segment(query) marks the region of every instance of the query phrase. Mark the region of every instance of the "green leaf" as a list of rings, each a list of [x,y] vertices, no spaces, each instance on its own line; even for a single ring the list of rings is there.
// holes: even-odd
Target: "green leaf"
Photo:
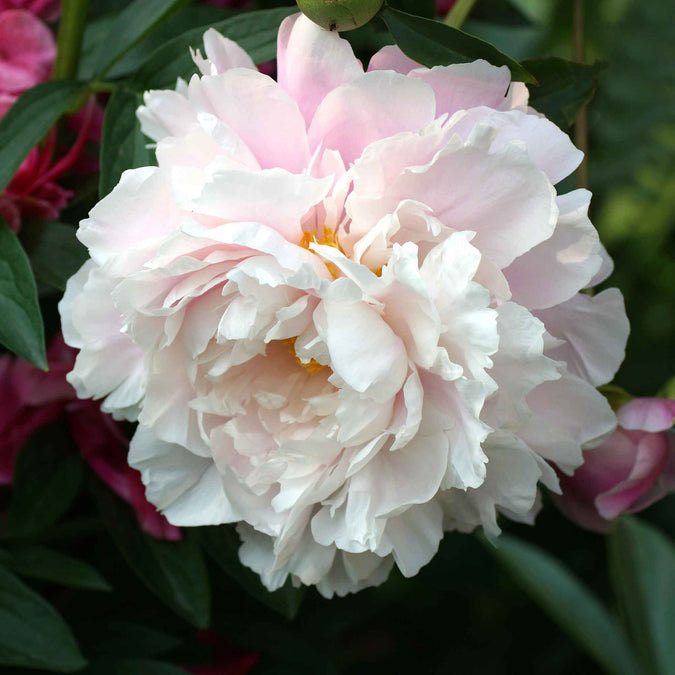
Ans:
[[[22,576],[43,580],[71,588],[111,592],[112,588],[96,569],[83,561],[53,550],[40,546],[14,548],[8,551],[3,551],[0,560],[0,564]]]
[[[388,0],[387,5],[392,8],[413,15],[425,17],[433,20],[436,16],[436,0]]]
[[[47,364],[43,322],[38,302],[37,289],[28,258],[17,238],[0,217],[0,314],[3,318],[0,322],[0,344],[17,354],[39,368],[47,371]]]
[[[672,636],[675,625],[675,546],[667,537],[654,527],[633,517],[623,516],[609,536],[609,556],[611,581],[622,610],[622,615],[635,642],[649,673],[656,675],[672,675],[675,671],[675,641]]]
[[[87,84],[66,80],[42,83],[24,93],[12,106],[0,121],[0,192],[7,186],[32,148],[36,146],[58,119],[75,104],[86,88]]]
[[[134,0],[121,11],[116,20],[112,23],[108,34],[102,42],[97,55],[95,71],[98,76],[103,74],[130,49],[147,35],[158,25],[176,11],[181,5],[186,4],[186,0]]]
[[[523,65],[533,74],[539,85],[529,87],[530,95],[529,104],[563,129],[569,128],[575,121],[582,108],[590,102],[595,92],[597,76],[606,66],[605,62],[597,61],[591,65],[576,63],[555,57],[540,59],[530,59],[523,61]]]
[[[153,154],[146,146],[149,141],[141,132],[140,125],[136,117],[136,110],[142,102],[142,98],[139,94],[120,87],[112,96],[106,107],[103,129],[100,156],[99,198],[105,197],[117,184],[123,171],[153,164]]]
[[[92,656],[114,656],[122,654],[130,658],[150,658],[161,654],[177,647],[181,644],[181,639],[147,626],[127,621],[98,621],[94,620],[77,627],[77,633],[86,652]]]
[[[51,425],[36,432],[21,452],[17,460],[8,518],[8,532],[13,537],[27,537],[37,534],[58,520],[68,509],[78,493],[82,477],[82,461],[79,455],[70,452],[70,442],[65,430],[58,425]]]
[[[151,55],[131,80],[130,86],[139,91],[175,87],[177,77],[188,79],[196,70],[188,48],[202,48],[202,39],[205,31],[212,27],[228,38],[238,43],[251,57],[256,64],[275,59],[278,28],[284,18],[296,12],[298,7],[283,7],[281,8],[246,12],[212,25],[189,30],[182,35],[168,42]]]
[[[200,541],[211,558],[218,564],[220,568],[254,598],[263,604],[290,619],[294,618],[298,613],[304,594],[304,588],[294,588],[289,581],[285,586],[274,592],[269,592],[262,584],[258,575],[240,562],[238,553],[241,543],[240,539],[232,525],[202,527],[197,530]]]
[[[221,21],[236,10],[208,5],[182,7],[128,51],[114,64],[106,74],[106,79],[117,79],[134,73],[143,62],[156,50],[170,40],[182,34],[189,29]],[[88,22],[85,30],[79,67],[78,78],[82,80],[94,79],[96,70],[96,60],[101,42],[108,37],[112,24],[117,19],[118,11]]]
[[[68,626],[54,608],[39,595],[27,587],[9,572],[0,567],[0,658],[0,665],[40,668],[60,672],[71,672],[81,669],[86,663]]]
[[[86,669],[82,671],[82,675],[186,675],[186,671],[171,663],[142,659],[113,658],[94,660]]]
[[[410,58],[427,67],[469,62],[478,59],[484,59],[496,66],[506,65],[510,69],[513,81],[536,82],[535,78],[520,64],[487,42],[437,21],[421,18],[387,7],[380,14],[398,45]]]
[[[32,223],[21,232],[21,240],[29,257],[33,272],[37,281],[47,284],[61,291],[65,291],[66,283],[71,276],[76,273],[88,258],[87,249],[79,241],[76,236],[76,227],[66,223],[46,221]]]
[[[142,531],[131,508],[125,504],[98,481],[92,480],[92,492],[115,543],[122,556],[142,582],[175,612],[189,622],[199,628],[205,628],[209,625],[210,593],[207,572],[201,550],[194,537],[187,533],[181,542],[159,541]]]
[[[514,579],[535,602],[594,659],[611,675],[634,675],[640,672],[631,647],[618,625],[594,594],[579,581],[576,577],[551,555],[532,545],[502,534],[496,549],[488,545],[490,549],[511,574]]]

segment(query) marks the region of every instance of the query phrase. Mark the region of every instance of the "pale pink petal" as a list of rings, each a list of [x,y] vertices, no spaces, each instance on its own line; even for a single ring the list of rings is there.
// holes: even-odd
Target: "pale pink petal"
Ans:
[[[452,123],[452,129],[463,138],[468,139],[472,131],[478,124],[484,124],[496,130],[492,145],[492,151],[497,151],[515,141],[525,144],[529,157],[548,177],[554,185],[576,169],[583,159],[583,153],[575,147],[568,136],[554,124],[545,118],[530,114],[517,110],[498,112],[492,109],[497,106],[474,108]]]
[[[240,68],[257,69],[251,58],[241,47],[231,40],[223,36],[215,29],[210,28],[205,33],[203,37],[206,59],[204,59],[198,49],[193,55],[193,59],[203,75],[217,75],[233,68]]]
[[[220,75],[193,79],[189,86],[189,99],[204,111],[214,114],[240,137],[253,153],[262,168],[281,167],[293,172],[300,172],[307,167],[310,158],[304,120],[296,103],[286,91],[273,80],[255,70],[243,69],[232,69]]]
[[[576,190],[566,195],[558,196],[557,201],[560,213],[553,235],[515,260],[504,272],[510,288],[513,300],[533,310],[551,307],[570,299],[590,282],[602,265],[601,247],[597,232],[586,215],[591,194],[584,190]]]
[[[583,462],[581,448],[596,445],[616,428],[616,417],[606,400],[595,388],[583,380],[567,373],[562,373],[560,379],[544,383],[535,388],[527,397],[527,403],[532,412],[532,416],[526,425],[518,432],[518,436],[541,457],[552,461],[564,472],[570,474]]]
[[[496,67],[483,60],[478,60],[471,63],[457,64],[446,66],[436,66],[430,69],[420,68],[409,72],[410,77],[422,79],[433,88],[436,98],[436,113],[438,117],[445,112],[451,115],[457,111],[483,106],[496,109],[503,103],[511,79],[509,70],[506,66]]]
[[[432,122],[435,115],[435,103],[432,89],[424,83],[389,71],[378,71],[365,74],[335,89],[327,95],[317,109],[309,130],[310,148],[315,149],[319,147],[338,150],[346,165],[358,158],[369,143],[406,131],[416,131]]]
[[[565,341],[565,343],[547,351],[547,355],[556,360],[564,361],[571,372],[595,386],[610,382],[624,358],[626,344],[630,328],[625,312],[623,298],[618,289],[608,289],[594,296],[579,293],[566,302],[551,308],[535,312],[552,336]]]
[[[630,430],[640,430],[652,433],[669,430],[675,422],[675,400],[655,398],[636,398],[621,407],[617,414],[620,426]]]
[[[296,14],[285,19],[281,25],[278,37],[277,62],[277,78],[279,83],[296,101],[309,127],[316,109],[328,93],[340,85],[363,74],[363,67],[355,57],[349,42],[339,37],[337,32],[324,30],[301,14]]]
[[[420,64],[406,56],[397,45],[386,45],[373,55],[369,63],[368,71],[387,70],[391,70],[404,75],[408,75],[412,70],[420,68]]]

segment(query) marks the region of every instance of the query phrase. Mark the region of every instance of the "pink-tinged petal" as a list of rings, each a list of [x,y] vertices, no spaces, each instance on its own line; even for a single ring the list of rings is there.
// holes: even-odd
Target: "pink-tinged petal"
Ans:
[[[601,242],[600,245],[599,254],[601,258],[601,266],[586,287],[590,288],[600,284],[610,277],[614,270],[614,263],[612,259],[603,244]]]
[[[356,221],[362,216],[374,225],[383,216],[394,211],[402,200],[411,199],[427,205],[442,224],[455,230],[476,232],[472,244],[501,268],[508,266],[514,259],[551,236],[558,216],[554,190],[544,174],[532,165],[524,149],[512,144],[498,152],[490,153],[480,139],[475,143],[462,144],[458,138],[440,152],[431,164],[401,173],[390,185],[380,200],[362,199],[361,211],[357,210],[358,201],[350,205],[350,214]]]
[[[239,221],[261,223],[282,233],[287,240],[299,243],[302,238],[301,219],[312,207],[322,200],[330,188],[331,178],[317,179],[304,174],[292,174],[279,168],[260,171],[223,171],[216,174],[205,186],[200,196],[181,205],[187,210],[215,217],[222,223]]]
[[[607,519],[612,519],[626,510],[650,489],[665,467],[668,456],[668,440],[663,434],[647,434],[638,441],[634,451],[634,463],[629,474],[625,480],[618,483],[609,490],[601,494],[596,498],[595,503],[601,516]]]
[[[220,524],[240,520],[240,515],[233,507],[224,490],[221,478],[212,460],[195,455],[185,448],[159,440],[150,430],[140,424],[132,440],[128,459],[131,466],[140,471],[148,500],[164,513],[169,522],[177,526],[193,526],[199,524]]]
[[[223,122],[234,130],[252,152],[262,168],[280,167],[299,174],[308,166],[310,157],[307,139],[305,122],[296,103],[286,91],[273,80],[257,71],[237,68],[219,75],[193,79],[189,86],[189,98],[194,104],[215,115]]]
[[[126,260],[135,256],[134,247],[139,246],[144,250],[149,240],[165,236],[177,229],[180,216],[170,192],[167,176],[154,166],[124,171],[118,184],[110,194],[102,200],[90,211],[89,218],[81,222],[78,237],[89,249],[92,259],[101,265],[115,258],[118,265],[125,266]]]
[[[363,67],[356,58],[349,42],[340,37],[337,32],[324,30],[300,13],[286,18],[282,23],[278,35],[277,63],[278,61],[277,78],[279,83],[296,101],[308,126],[318,106],[328,93],[339,86],[363,74]]]
[[[48,79],[56,54],[56,45],[51,31],[38,19],[29,12],[21,10],[8,10],[0,14],[0,91],[8,93],[19,93]]]
[[[601,247],[597,233],[587,216],[591,194],[585,190],[576,190],[566,195],[558,196],[556,200],[560,211],[555,230],[550,238],[526,252],[504,270],[514,301],[532,310],[548,308],[570,299],[590,282],[602,264]]]
[[[629,430],[640,430],[653,433],[669,430],[675,423],[675,400],[655,398],[636,398],[621,407],[617,414],[620,426]]]
[[[435,117],[435,103],[433,90],[425,83],[388,71],[378,71],[365,74],[335,89],[325,97],[317,110],[309,130],[310,148],[338,149],[346,165],[356,160],[368,144],[401,132],[416,131],[430,124]]]
[[[215,29],[211,28],[206,31],[203,38],[206,58],[205,60],[198,51],[192,55],[195,63],[204,75],[216,75],[233,68],[242,68],[257,69],[250,57],[238,44],[223,36]]]
[[[144,105],[139,107],[137,111],[137,116],[141,124],[141,132],[156,142],[166,137],[179,136],[184,136],[198,127],[197,113],[185,97],[176,91],[164,90],[154,91],[152,90],[144,93]]]
[[[532,412],[532,416],[526,425],[518,432],[518,436],[542,457],[553,462],[564,472],[570,474],[583,462],[582,448],[596,444],[613,431],[616,426],[616,418],[605,398],[592,386],[583,380],[563,371],[559,380],[542,383],[527,396],[527,403]]]
[[[369,63],[368,72],[382,70],[392,70],[403,75],[407,75],[411,71],[422,67],[421,65],[408,57],[402,51],[397,45],[386,45],[373,55]]]
[[[594,296],[579,294],[562,304],[535,313],[544,323],[548,332],[554,337],[566,342],[547,351],[547,355],[554,359],[565,362],[570,371],[595,386],[601,385],[611,381],[625,355],[625,349],[630,327],[625,313],[623,297],[617,289],[608,289]]]
[[[518,110],[496,112],[497,105],[482,104],[490,106],[472,109],[452,124],[452,129],[466,140],[477,125],[484,124],[495,130],[495,136],[492,142],[492,151],[496,151],[515,141],[525,144],[529,156],[536,166],[542,170],[554,185],[576,169],[583,159],[583,153],[575,147],[568,136],[554,124],[545,118]]]
[[[478,60],[471,63],[458,64],[413,70],[409,73],[410,77],[422,79],[433,88],[436,98],[436,115],[439,116],[444,113],[451,115],[457,111],[483,106],[496,109],[502,104],[510,83],[510,71],[506,66],[496,67],[483,60]]]

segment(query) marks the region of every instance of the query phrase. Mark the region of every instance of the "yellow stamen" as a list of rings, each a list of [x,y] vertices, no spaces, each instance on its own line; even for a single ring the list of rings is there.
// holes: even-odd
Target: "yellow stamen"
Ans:
[[[318,240],[316,231],[304,231],[300,244],[305,249],[310,250],[310,244],[313,243],[334,247],[344,254],[344,252],[338,240],[337,233],[330,228],[323,226],[322,237]],[[324,262],[334,279],[340,275],[339,270],[332,262]]]
[[[297,337],[294,337],[283,340],[283,342],[289,349],[299,365],[308,371],[310,375],[314,375],[321,370],[326,367],[313,359],[311,359],[309,363],[304,363],[297,355],[295,348]]]

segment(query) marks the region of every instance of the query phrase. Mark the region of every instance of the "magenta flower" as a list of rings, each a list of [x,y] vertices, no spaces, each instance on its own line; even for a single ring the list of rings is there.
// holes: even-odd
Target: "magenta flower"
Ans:
[[[0,13],[0,94],[19,94],[49,78],[56,55],[56,45],[52,33],[45,24],[28,11],[12,9]]]
[[[52,342],[47,352],[49,371],[43,372],[20,359],[16,359],[7,354],[0,356],[0,484],[11,484],[16,458],[30,437],[40,428],[61,419],[66,419],[72,431],[75,442],[85,460],[106,485],[134,508],[141,527],[148,533],[158,539],[177,540],[181,538],[180,530],[172,525],[146,500],[140,474],[127,465],[128,441],[119,422],[101,411],[99,405],[90,401],[79,401],[64,376],[74,365],[75,351],[66,346],[59,334]]]
[[[25,10],[47,22],[53,22],[59,17],[61,10],[61,5],[60,0],[0,0],[0,11],[4,11],[12,9],[16,9]]]
[[[72,192],[61,187],[55,181],[68,171],[82,163],[84,149],[87,141],[99,138],[102,112],[93,99],[72,119],[77,131],[76,140],[65,154],[57,160],[55,156],[56,129],[52,128],[44,145],[33,148],[5,189],[0,195],[0,215],[14,232],[19,232],[23,219],[55,220],[72,196]],[[0,96],[0,119],[3,114],[3,100]]]
[[[615,432],[596,448],[585,451],[585,463],[571,476],[559,476],[563,495],[553,495],[554,502],[566,516],[581,526],[594,531],[605,532],[610,528],[613,520],[621,514],[641,511],[675,489],[675,436],[670,431],[675,418],[675,401],[655,398],[638,398],[621,407],[618,413],[619,426]]]

